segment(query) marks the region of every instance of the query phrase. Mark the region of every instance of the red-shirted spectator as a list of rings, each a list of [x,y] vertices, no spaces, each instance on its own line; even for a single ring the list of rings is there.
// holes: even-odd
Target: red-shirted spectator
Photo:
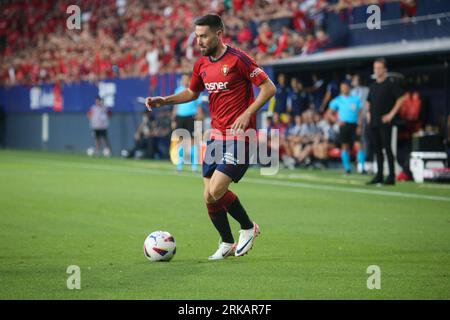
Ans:
[[[253,35],[251,30],[249,26],[247,25],[239,31],[237,35],[237,39],[239,43],[252,42],[253,38]]]
[[[259,52],[263,53],[267,53],[268,51],[273,34],[269,27],[268,23],[263,23],[259,29],[259,36],[258,36],[256,41]]]
[[[306,53],[310,54],[316,52],[318,48],[318,44],[317,40],[314,36],[313,34],[309,33],[306,37],[306,44],[305,42]]]
[[[328,35],[322,30],[318,30],[317,32],[316,30],[316,49],[324,49],[328,48],[331,42],[331,41]]]
[[[417,0],[401,0],[400,3],[402,14],[403,17],[411,17],[416,16],[417,12]]]
[[[292,3],[291,2],[292,18],[292,24],[294,28],[297,32],[302,33],[306,32],[311,29],[312,25],[304,11],[301,10],[297,1],[296,1]]]
[[[284,52],[287,51],[288,48],[290,43],[290,29],[286,26],[285,25],[282,29],[282,33],[278,39],[277,48],[274,54],[275,54],[276,57],[282,57]]]

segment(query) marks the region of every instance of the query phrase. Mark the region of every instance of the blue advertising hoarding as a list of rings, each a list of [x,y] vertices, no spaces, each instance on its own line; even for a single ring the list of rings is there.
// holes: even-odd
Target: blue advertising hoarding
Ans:
[[[173,94],[176,88],[179,84],[180,74],[171,73],[157,76],[140,78],[118,79],[107,79],[94,83],[85,81],[83,82],[60,85],[50,84],[35,86],[26,86],[0,87],[0,105],[2,105],[7,113],[34,112],[42,113],[47,112],[87,112],[94,102],[97,95],[101,96],[104,100],[105,105],[111,108],[115,112],[130,112],[138,110],[142,110],[142,105],[137,102],[137,97],[156,96],[161,95],[163,96]],[[272,79],[272,68],[268,67],[264,69]],[[257,93],[257,87],[254,92]]]

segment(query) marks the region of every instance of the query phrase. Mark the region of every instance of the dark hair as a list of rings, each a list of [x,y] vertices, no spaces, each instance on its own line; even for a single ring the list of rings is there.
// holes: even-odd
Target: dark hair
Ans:
[[[224,30],[224,25],[222,20],[220,16],[216,14],[207,14],[195,20],[194,24],[197,26],[209,26],[213,31]]]
[[[344,84],[350,87],[351,87],[351,81],[349,80],[345,80],[340,83],[343,84]]]
[[[387,67],[387,63],[386,59],[382,58],[378,58],[373,62],[376,63],[381,63],[383,64],[386,69]]]
[[[361,74],[356,73],[352,76],[355,77],[355,76],[358,77],[359,81],[359,85],[361,86],[365,85],[365,82],[362,76],[361,75]]]

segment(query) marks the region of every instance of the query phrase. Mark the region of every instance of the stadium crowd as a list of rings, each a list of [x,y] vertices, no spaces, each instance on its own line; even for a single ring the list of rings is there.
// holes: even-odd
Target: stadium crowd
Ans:
[[[369,86],[366,86],[361,76],[357,74],[349,75],[342,75],[334,74],[331,79],[325,79],[314,73],[311,80],[305,81],[309,86],[303,85],[302,81],[293,74],[289,75],[279,74],[276,80],[277,92],[269,107],[268,114],[263,127],[279,130],[279,149],[280,159],[285,167],[292,169],[298,167],[321,168],[338,165],[342,160],[346,173],[358,172],[363,174],[376,172],[379,165],[374,161],[377,157],[373,129],[369,124],[368,109],[364,107],[369,98]],[[411,149],[412,136],[423,128],[423,108],[421,94],[415,90],[406,92],[401,104],[398,114],[393,121],[398,128],[396,158],[401,170],[397,177],[397,181],[412,180],[412,174],[409,167],[409,153]],[[342,112],[338,115],[336,110],[347,105],[353,112],[356,130],[350,140],[347,150],[343,149],[345,134],[342,130],[346,128],[341,119]],[[400,82],[392,78],[388,82]],[[343,157],[347,151],[349,155]],[[404,93],[398,93],[400,97]]]
[[[95,0],[89,1],[55,0],[44,1],[26,0],[20,1],[2,1],[0,13],[0,84],[4,85],[86,81],[96,81],[100,79],[116,77],[142,77],[160,73],[190,71],[193,60],[198,56],[192,28],[194,18],[212,11],[219,13],[227,23],[225,42],[241,48],[255,57],[258,63],[263,64],[273,60],[301,54],[305,55],[330,49],[336,46],[327,34],[324,19],[325,11],[345,12],[359,5],[383,2],[382,0],[301,0],[295,1],[273,0],[231,0],[195,1],[174,0],[169,2],[162,0],[147,1],[139,0]],[[67,6],[77,4],[81,10],[81,30],[68,30],[66,23],[69,16],[66,12]],[[407,15],[414,15],[415,0],[401,0]]]
[[[328,167],[329,159],[340,158],[339,123],[336,114],[328,111],[330,102],[340,94],[340,83],[342,82],[352,86],[351,95],[358,96],[363,104],[367,98],[368,88],[361,85],[359,75],[347,76],[342,79],[335,75],[332,80],[327,82],[316,74],[312,74],[311,86],[307,87],[296,77],[291,77],[289,83],[285,74],[279,74],[277,78],[277,92],[270,105],[265,127],[279,130],[280,146],[280,159],[286,167],[293,169],[298,166],[303,167]],[[361,173],[371,169],[362,162],[357,170]],[[356,144],[352,150],[352,155],[356,153],[362,146]],[[363,122],[359,121],[362,126]]]

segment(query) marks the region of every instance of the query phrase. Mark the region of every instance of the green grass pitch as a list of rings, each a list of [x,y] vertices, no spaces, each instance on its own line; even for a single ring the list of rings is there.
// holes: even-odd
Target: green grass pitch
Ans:
[[[171,163],[114,159],[91,159],[84,156],[18,151],[0,151],[0,299],[450,299],[450,185],[402,183],[394,187],[367,187],[363,184],[369,177],[357,175],[346,177],[340,171],[282,170],[275,176],[260,176],[258,168],[251,169],[240,183],[232,186],[252,218],[260,224],[262,233],[247,256],[210,263],[207,258],[217,248],[218,236],[209,220],[202,198],[202,180],[200,175],[188,171],[177,175]],[[142,249],[144,238],[154,230],[171,231],[177,242],[177,254],[170,263],[151,263],[144,257]],[[78,265],[81,270],[81,290],[69,290],[66,285],[69,265]],[[378,265],[381,271],[381,289],[368,290],[367,284],[369,265]],[[236,239],[238,235],[238,224],[230,218]]]

